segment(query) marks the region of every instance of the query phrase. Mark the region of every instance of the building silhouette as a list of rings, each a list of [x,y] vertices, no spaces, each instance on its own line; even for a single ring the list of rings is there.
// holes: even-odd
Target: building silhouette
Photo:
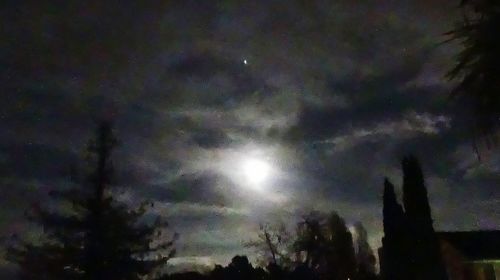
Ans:
[[[436,232],[440,241],[443,260],[449,276],[449,280],[473,280],[477,279],[488,280],[500,280],[500,230],[489,230],[487,231],[472,231],[450,232]]]

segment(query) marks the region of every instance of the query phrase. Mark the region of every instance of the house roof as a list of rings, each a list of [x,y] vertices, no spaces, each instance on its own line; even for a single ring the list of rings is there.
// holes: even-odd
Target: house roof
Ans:
[[[500,260],[500,230],[493,230],[491,231],[473,231],[451,232],[436,232],[439,238],[448,242],[459,251],[467,258],[470,260]]]

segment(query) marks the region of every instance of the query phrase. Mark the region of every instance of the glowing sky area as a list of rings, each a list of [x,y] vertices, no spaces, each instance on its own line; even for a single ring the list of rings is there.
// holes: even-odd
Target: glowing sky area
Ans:
[[[249,185],[254,186],[255,189],[261,189],[263,184],[265,184],[266,179],[268,179],[271,167],[270,168],[269,164],[262,160],[254,158],[243,159],[242,168],[245,175],[245,180]]]
[[[293,194],[289,191],[284,191],[283,187],[290,183],[293,178],[293,170],[288,170],[288,174],[284,169],[285,167],[281,159],[284,155],[285,151],[281,148],[252,143],[247,144],[231,148],[218,150],[213,154],[207,154],[202,156],[206,161],[200,160],[194,168],[197,169],[210,169],[220,180],[219,185],[224,185],[224,181],[232,182],[230,187],[226,186],[229,192],[235,192],[245,201],[261,209],[269,207],[268,203],[283,203],[287,197]],[[218,160],[212,161],[215,157]]]
[[[145,198],[155,201],[155,213],[165,216],[180,237],[176,245],[177,255],[171,264],[180,267],[194,267],[226,263],[236,254],[256,255],[243,244],[254,238],[261,222],[282,221],[291,225],[303,214],[313,209],[326,211],[336,210],[350,225],[360,220],[368,230],[372,247],[380,246],[383,177],[387,176],[400,186],[400,159],[409,152],[420,158],[426,176],[435,225],[438,230],[492,229],[500,225],[500,155],[497,150],[486,153],[480,163],[472,151],[470,138],[464,131],[464,115],[447,98],[451,84],[442,77],[453,61],[458,46],[439,44],[460,14],[456,7],[459,1],[431,0],[426,1],[276,0],[240,1],[92,1],[61,1],[57,7],[42,1],[7,1],[0,12],[2,39],[0,46],[0,183],[0,240],[14,232],[31,232],[22,213],[34,202],[46,203],[50,189],[63,185],[69,164],[79,161],[98,116],[114,117],[120,146],[115,155],[116,180],[123,188],[122,198],[133,203]],[[5,265],[0,250],[0,274]]]

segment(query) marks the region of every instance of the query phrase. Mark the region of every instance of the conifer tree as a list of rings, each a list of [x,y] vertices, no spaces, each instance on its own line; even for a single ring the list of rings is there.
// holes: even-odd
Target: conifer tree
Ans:
[[[384,181],[383,206],[383,220],[384,236],[382,239],[382,247],[379,252],[380,256],[380,274],[382,279],[400,280],[411,279],[410,271],[410,258],[408,257],[411,251],[408,244],[408,223],[402,206],[398,203],[393,184],[386,177]]]
[[[143,276],[157,273],[175,251],[172,247],[175,238],[167,237],[164,231],[167,225],[161,218],[151,223],[144,219],[144,215],[151,204],[145,202],[133,209],[113,196],[112,182],[113,174],[111,154],[117,143],[110,122],[103,121],[99,124],[95,139],[91,141],[88,147],[90,172],[86,180],[76,182],[73,187],[51,192],[52,197],[58,201],[58,205],[69,205],[65,210],[36,207],[30,217],[43,228],[44,234],[38,242],[18,241],[11,245],[8,251],[9,259],[20,266],[20,278],[25,280],[38,279],[86,279],[90,280],[119,279],[142,279]]]
[[[437,280],[448,279],[442,261],[439,248],[439,243],[434,230],[432,217],[423,173],[419,161],[413,156],[407,156],[402,160],[403,178],[403,201],[406,218],[408,222],[409,240],[413,265],[413,269],[412,273],[416,279],[433,279]]]

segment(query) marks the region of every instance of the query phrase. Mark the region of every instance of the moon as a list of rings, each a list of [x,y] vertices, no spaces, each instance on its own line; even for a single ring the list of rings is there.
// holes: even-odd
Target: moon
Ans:
[[[243,161],[242,168],[243,174],[247,183],[254,189],[262,189],[265,182],[269,177],[271,170],[270,165],[265,161],[260,159],[254,158],[248,158]]]

